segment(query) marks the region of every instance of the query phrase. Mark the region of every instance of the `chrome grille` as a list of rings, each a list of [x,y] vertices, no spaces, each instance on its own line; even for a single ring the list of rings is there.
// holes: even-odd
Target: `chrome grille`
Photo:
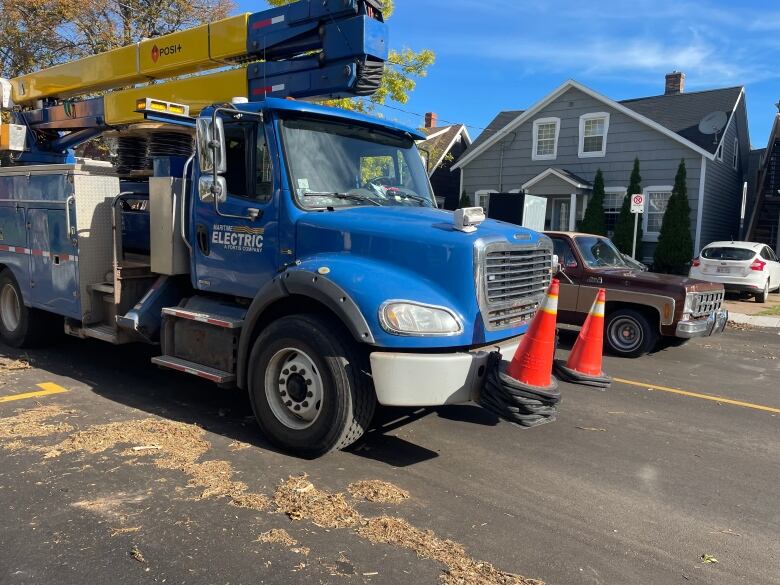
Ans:
[[[552,245],[544,241],[539,245],[529,246],[501,244],[487,245],[481,260],[482,275],[480,303],[487,330],[497,330],[515,327],[531,319],[537,310],[550,283],[552,262]]]
[[[718,292],[700,293],[696,293],[693,303],[692,312],[692,317],[694,318],[705,317],[720,309],[724,296],[724,291],[716,291]]]

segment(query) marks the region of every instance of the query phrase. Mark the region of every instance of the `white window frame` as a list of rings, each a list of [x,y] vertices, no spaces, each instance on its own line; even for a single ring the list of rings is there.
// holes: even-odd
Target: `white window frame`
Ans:
[[[604,187],[605,194],[612,194],[616,193],[621,194],[624,199],[627,192],[627,186],[625,187]],[[621,205],[622,207],[622,200]],[[618,213],[619,216],[619,210]]]
[[[482,207],[486,216],[487,216],[489,208],[489,195],[492,193],[498,193],[498,190],[487,189],[475,191],[474,205],[478,207]],[[484,197],[487,196],[487,205],[480,205],[480,197]]]
[[[595,112],[581,115],[579,119],[579,131],[578,154],[578,158],[588,158],[603,157],[606,155],[608,134],[610,118],[609,112]],[[584,152],[584,137],[585,122],[589,120],[604,118],[604,131],[601,151],[588,152]]]
[[[716,151],[715,155],[717,160],[722,162],[723,160],[723,141],[721,141]]]
[[[547,117],[534,120],[533,125],[533,134],[531,159],[535,161],[542,160],[555,160],[557,157],[557,150],[560,131],[560,118],[556,117]],[[553,150],[553,154],[537,154],[538,140],[538,129],[540,125],[555,123],[555,133]]]
[[[737,170],[739,165],[739,141],[736,136],[733,140],[733,156],[732,165],[735,171]]]
[[[648,211],[649,207],[649,192],[667,192],[671,194],[673,190],[673,185],[661,185],[659,186],[648,186],[643,189],[643,194],[645,199],[644,210],[642,221],[643,229],[643,241],[653,242],[657,242],[660,232],[652,232],[648,230],[648,219],[649,215]]]

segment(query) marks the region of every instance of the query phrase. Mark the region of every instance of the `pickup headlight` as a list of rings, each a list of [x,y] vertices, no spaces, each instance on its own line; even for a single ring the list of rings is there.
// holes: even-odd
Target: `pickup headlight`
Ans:
[[[694,304],[696,297],[696,293],[690,293],[686,293],[686,295],[683,310],[683,314],[689,314],[693,312],[694,308]]]
[[[380,323],[387,332],[398,335],[422,336],[453,335],[459,334],[462,330],[462,325],[455,315],[447,309],[442,307],[421,304],[409,301],[388,301],[381,306],[379,312]]]

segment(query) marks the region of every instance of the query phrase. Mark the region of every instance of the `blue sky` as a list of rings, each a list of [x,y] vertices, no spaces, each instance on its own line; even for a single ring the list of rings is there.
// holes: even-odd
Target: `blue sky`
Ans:
[[[438,57],[427,78],[421,79],[406,105],[390,104],[412,113],[382,108],[378,109],[385,117],[416,126],[422,125],[422,113],[435,110],[441,120],[467,123],[473,139],[500,109],[525,109],[570,77],[612,98],[621,99],[663,93],[664,74],[675,69],[686,72],[686,91],[745,85],[752,146],[764,147],[780,94],[780,2],[747,0],[713,1],[630,0],[545,2],[536,0],[395,0],[396,9],[389,21],[391,48],[431,48]],[[243,2],[241,9],[260,10],[265,3]]]

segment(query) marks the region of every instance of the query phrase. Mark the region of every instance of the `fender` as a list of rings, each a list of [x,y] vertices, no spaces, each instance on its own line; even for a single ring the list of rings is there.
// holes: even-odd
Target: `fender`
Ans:
[[[252,334],[257,323],[267,308],[277,301],[292,295],[297,295],[312,298],[329,308],[346,326],[357,342],[372,344],[376,341],[362,313],[352,298],[339,286],[324,276],[305,270],[290,269],[266,284],[255,296],[246,314],[238,347],[237,366],[237,385],[241,388],[245,388],[247,363],[251,349]]]

